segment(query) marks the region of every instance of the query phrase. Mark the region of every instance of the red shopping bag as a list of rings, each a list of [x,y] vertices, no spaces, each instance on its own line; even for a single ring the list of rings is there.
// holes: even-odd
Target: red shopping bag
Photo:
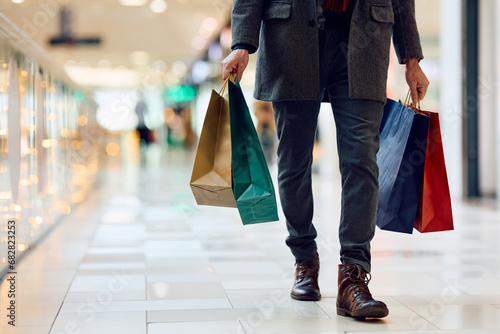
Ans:
[[[432,232],[454,230],[450,194],[445,164],[439,120],[439,114],[434,112],[420,111],[429,116],[430,120],[429,124],[428,137],[426,148],[426,154],[422,187],[420,195],[420,199],[414,226],[419,232]]]

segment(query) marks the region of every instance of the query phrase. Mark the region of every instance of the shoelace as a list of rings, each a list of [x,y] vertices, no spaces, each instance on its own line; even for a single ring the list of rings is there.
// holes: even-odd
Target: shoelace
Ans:
[[[358,294],[362,292],[368,293],[371,297],[371,293],[369,292],[368,285],[371,280],[371,274],[367,272],[365,272],[363,268],[359,265],[352,265],[352,269],[350,269],[349,274],[349,279],[358,284],[355,285],[355,290]]]
[[[363,268],[359,265],[355,264],[357,265],[351,265],[352,270],[351,268],[349,271],[349,279],[356,282],[364,282],[367,286],[371,279],[371,274],[367,272],[365,272]],[[354,277],[353,273],[355,273]],[[363,276],[364,273],[364,278]]]
[[[314,264],[313,262],[307,261],[303,261],[301,262],[297,262],[296,265],[299,269],[299,271],[296,278],[301,280],[305,278],[314,278],[317,272],[317,268]]]

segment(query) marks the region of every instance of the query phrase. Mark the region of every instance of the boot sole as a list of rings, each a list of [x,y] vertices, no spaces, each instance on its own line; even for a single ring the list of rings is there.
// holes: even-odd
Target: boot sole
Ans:
[[[312,296],[299,296],[291,294],[290,293],[291,298],[295,300],[304,301],[319,301],[321,298],[321,296],[316,296],[318,297]]]
[[[352,312],[346,309],[341,308],[337,307],[337,315],[356,318],[382,318],[386,317],[389,313],[389,310],[386,308],[371,308],[369,309],[356,311]]]

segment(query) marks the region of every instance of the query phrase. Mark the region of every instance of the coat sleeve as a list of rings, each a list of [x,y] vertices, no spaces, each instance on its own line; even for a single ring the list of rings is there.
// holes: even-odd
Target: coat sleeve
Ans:
[[[420,61],[423,57],[415,16],[415,0],[392,0],[395,21],[393,27],[393,42],[398,59],[401,64],[405,63],[407,59],[415,58]]]
[[[262,14],[262,10],[265,0],[233,0],[233,7],[231,15],[232,44],[232,48],[238,45],[244,44],[252,47],[248,53],[255,53],[259,44],[259,38]]]

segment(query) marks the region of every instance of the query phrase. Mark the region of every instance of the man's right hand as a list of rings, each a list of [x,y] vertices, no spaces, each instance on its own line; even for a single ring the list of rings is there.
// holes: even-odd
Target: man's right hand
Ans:
[[[222,62],[222,75],[224,80],[231,74],[238,78],[239,81],[241,81],[243,73],[248,64],[249,60],[249,54],[247,50],[243,49],[238,49],[231,52]]]

